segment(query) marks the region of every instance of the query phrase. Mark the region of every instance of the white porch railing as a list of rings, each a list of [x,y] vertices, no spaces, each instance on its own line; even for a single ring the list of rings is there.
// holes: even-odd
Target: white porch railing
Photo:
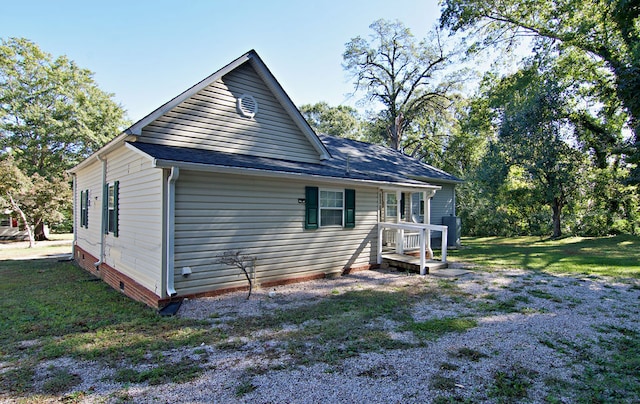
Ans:
[[[421,224],[415,223],[392,223],[378,222],[378,238],[377,261],[378,265],[382,263],[383,238],[385,229],[391,229],[396,230],[395,243],[395,249],[397,254],[404,254],[405,249],[413,249],[418,248],[420,252],[420,274],[425,276],[426,272],[425,266],[427,251],[433,259],[433,252],[431,248],[431,231],[439,231],[442,233],[441,238],[441,261],[446,263],[447,253],[447,247],[448,227],[440,225]],[[385,241],[390,242],[392,237]],[[411,232],[405,234],[405,230]]]

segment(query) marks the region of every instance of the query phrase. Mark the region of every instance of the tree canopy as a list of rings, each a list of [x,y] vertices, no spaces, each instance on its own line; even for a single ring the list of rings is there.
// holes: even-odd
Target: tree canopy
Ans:
[[[15,187],[5,187],[3,196],[13,200],[9,207],[14,211],[22,209],[29,226],[60,221],[65,211],[69,215],[69,187],[65,171],[86,158],[118,133],[126,124],[124,110],[112,100],[113,96],[99,89],[89,70],[80,68],[72,61],[63,56],[55,58],[41,50],[35,43],[23,38],[3,39],[0,45],[0,158],[5,169],[9,161],[21,174],[9,172],[16,181]],[[36,237],[42,237],[42,232],[36,229]],[[67,196],[66,203],[57,196]]]
[[[429,114],[436,114],[450,106],[454,81],[446,78],[443,73],[451,62],[451,57],[443,43],[439,31],[435,31],[430,38],[418,41],[409,30],[400,21],[377,20],[369,26],[373,32],[368,39],[358,36],[349,41],[343,54],[343,68],[353,76],[356,92],[363,89],[367,102],[380,104],[383,108],[376,113],[377,124],[371,126],[370,130],[378,129],[379,133],[372,136],[384,138],[389,147],[400,150],[405,139],[405,132],[415,124],[417,118]]]
[[[538,45],[545,43],[553,45],[560,51],[576,51],[581,53],[583,58],[601,62],[611,73],[614,92],[628,115],[628,124],[633,134],[631,142],[627,150],[630,162],[634,163],[631,181],[636,183],[640,182],[640,99],[637,95],[640,93],[640,3],[632,0],[595,0],[591,1],[571,0],[544,0],[535,2],[515,0],[496,1],[492,0],[444,0],[440,24],[455,31],[467,30],[479,38],[477,45],[485,46],[502,42],[511,43],[524,36],[532,37]],[[581,81],[589,82],[589,76],[582,76]],[[589,125],[588,119],[584,121],[585,127]]]

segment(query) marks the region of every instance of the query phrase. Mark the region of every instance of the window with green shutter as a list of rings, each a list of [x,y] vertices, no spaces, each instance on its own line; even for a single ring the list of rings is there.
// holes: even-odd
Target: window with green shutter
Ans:
[[[324,189],[320,189],[317,187],[305,187],[305,201],[306,205],[305,214],[305,229],[316,229],[320,227],[339,226],[349,228],[355,227],[355,190],[351,189],[340,190]]]
[[[119,202],[119,181],[116,181],[112,184],[108,185],[107,192],[107,233],[113,233],[116,238],[119,234],[118,230]]]
[[[89,195],[89,190],[84,190],[86,191],[81,191],[80,196],[80,226],[83,227],[88,228],[88,217]]]

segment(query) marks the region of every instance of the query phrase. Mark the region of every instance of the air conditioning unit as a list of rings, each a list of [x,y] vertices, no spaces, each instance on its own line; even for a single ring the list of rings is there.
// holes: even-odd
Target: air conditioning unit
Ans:
[[[461,243],[460,239],[461,235],[461,218],[454,216],[446,216],[442,218],[442,225],[448,226],[448,230],[447,247],[460,247]]]

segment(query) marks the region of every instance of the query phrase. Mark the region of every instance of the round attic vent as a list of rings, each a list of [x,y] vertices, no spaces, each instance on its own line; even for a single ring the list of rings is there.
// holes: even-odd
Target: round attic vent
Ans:
[[[257,102],[254,97],[248,94],[244,94],[237,99],[237,107],[241,115],[245,117],[252,118],[256,115],[258,110],[258,106]]]

